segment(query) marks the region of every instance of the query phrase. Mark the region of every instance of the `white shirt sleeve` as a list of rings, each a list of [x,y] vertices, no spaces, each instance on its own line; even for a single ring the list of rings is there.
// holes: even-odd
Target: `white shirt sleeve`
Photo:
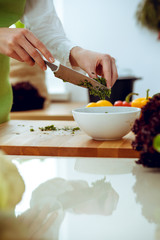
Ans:
[[[43,42],[50,51],[54,57],[54,58],[58,59],[61,63],[70,67],[71,67],[69,59],[70,51],[76,45],[74,44],[67,38],[62,25],[59,18],[58,18],[53,2],[53,0],[27,0],[26,2],[25,11],[22,20],[27,28],[41,41]]]

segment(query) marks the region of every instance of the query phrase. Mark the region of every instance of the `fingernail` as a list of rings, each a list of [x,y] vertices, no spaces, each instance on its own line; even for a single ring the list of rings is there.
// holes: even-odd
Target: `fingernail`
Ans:
[[[49,60],[52,64],[55,60],[53,57],[50,57]]]

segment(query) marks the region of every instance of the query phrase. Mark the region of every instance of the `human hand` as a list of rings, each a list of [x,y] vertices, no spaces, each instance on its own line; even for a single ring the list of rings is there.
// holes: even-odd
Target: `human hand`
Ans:
[[[39,65],[42,70],[46,70],[47,68],[42,57],[40,53],[50,62],[54,62],[54,59],[52,55],[47,49],[44,44],[33,35],[33,33],[26,29],[20,28],[0,28],[0,53],[6,55],[22,62],[25,62],[31,66],[32,66],[36,63],[35,62]]]
[[[71,49],[70,56],[70,61],[72,66],[77,66],[84,70],[91,78],[97,78],[97,75],[99,75],[105,78],[106,80],[107,87],[110,88],[113,86],[116,81],[118,77],[117,68],[115,63],[115,59],[113,58],[109,55],[91,51],[83,49],[79,47],[75,47]]]
[[[32,240],[39,239],[43,239],[43,237],[47,231],[52,225],[55,221],[58,215],[57,212],[52,212],[50,213],[48,208],[46,205],[40,212],[38,209],[34,208],[35,209],[30,209],[23,213],[22,215],[18,216],[18,218],[21,222],[27,229],[27,234],[28,238],[26,238]]]

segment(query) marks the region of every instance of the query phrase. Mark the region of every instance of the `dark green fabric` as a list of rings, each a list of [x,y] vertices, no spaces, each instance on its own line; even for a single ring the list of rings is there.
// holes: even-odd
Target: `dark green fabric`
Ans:
[[[9,120],[9,113],[11,109],[12,105],[13,98],[12,95],[12,91],[11,86],[9,82],[9,57],[0,54],[0,124]],[[0,0],[0,26],[1,28],[8,27],[16,22],[20,19],[23,14],[26,1],[27,0]]]

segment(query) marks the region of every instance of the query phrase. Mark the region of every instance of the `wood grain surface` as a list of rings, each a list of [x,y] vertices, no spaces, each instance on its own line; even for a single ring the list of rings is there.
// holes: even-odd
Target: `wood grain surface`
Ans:
[[[38,128],[48,126],[53,124],[56,127],[61,129],[64,127],[75,127],[78,125],[73,121],[58,121],[18,120],[12,120],[8,122],[0,125],[0,147],[6,154],[11,155],[53,156],[78,157],[109,157],[118,158],[116,157],[125,158],[137,158],[140,154],[131,148],[131,143],[134,138],[134,134],[130,133],[120,140],[108,141],[98,141],[94,140],[87,135],[82,131],[77,131],[73,134],[69,131],[57,130],[59,131],[42,131]],[[30,131],[30,129],[34,129],[34,131]]]

